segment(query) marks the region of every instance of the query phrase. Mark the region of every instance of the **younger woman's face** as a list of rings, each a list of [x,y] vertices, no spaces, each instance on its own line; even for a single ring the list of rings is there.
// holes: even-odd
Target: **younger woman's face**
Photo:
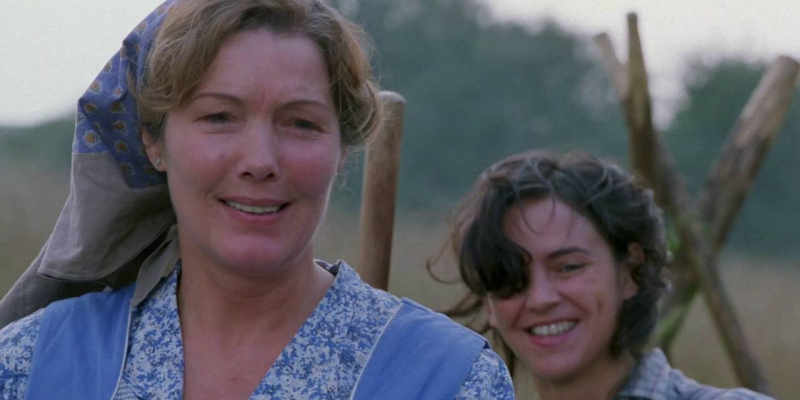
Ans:
[[[591,222],[561,201],[546,198],[524,201],[518,206],[512,206],[505,215],[504,227],[507,237],[524,248],[531,256],[529,267],[530,282],[526,290],[506,299],[491,296],[487,298],[487,310],[490,323],[534,376],[539,383],[563,384],[580,375],[600,369],[613,360],[610,350],[611,339],[617,327],[622,302],[636,294],[637,288],[630,275],[628,268],[616,262],[610,247]]]

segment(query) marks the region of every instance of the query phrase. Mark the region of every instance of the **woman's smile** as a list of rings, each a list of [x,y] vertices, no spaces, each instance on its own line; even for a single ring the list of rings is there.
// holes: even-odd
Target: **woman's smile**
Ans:
[[[260,231],[264,233],[268,233],[270,228],[274,227],[287,213],[291,203],[285,201],[270,199],[256,199],[236,197],[237,198],[226,198],[220,202],[224,206],[226,214],[234,222],[243,226],[241,227],[251,233],[257,233]]]
[[[549,336],[560,335],[572,329],[578,322],[574,320],[566,320],[564,321],[538,324],[534,326],[530,329],[532,335],[537,336]]]
[[[248,214],[260,215],[264,215],[273,214],[277,212],[287,205],[287,203],[283,203],[278,205],[262,206],[252,205],[248,205],[243,203],[226,200],[223,202],[228,206],[232,208]]]

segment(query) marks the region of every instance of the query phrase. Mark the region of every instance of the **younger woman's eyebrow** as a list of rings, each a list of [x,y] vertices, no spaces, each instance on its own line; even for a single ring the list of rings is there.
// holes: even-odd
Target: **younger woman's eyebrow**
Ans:
[[[578,253],[585,254],[591,253],[586,249],[579,247],[567,247],[565,248],[559,249],[550,253],[546,256],[546,260],[550,260],[555,259],[568,254]]]

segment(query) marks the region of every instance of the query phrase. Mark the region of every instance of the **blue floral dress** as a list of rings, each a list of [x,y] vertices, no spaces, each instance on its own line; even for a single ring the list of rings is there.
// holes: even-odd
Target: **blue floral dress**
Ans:
[[[374,289],[362,282],[356,272],[340,261],[336,265],[321,264],[336,276],[333,284],[311,315],[276,360],[251,396],[250,400],[281,399],[350,399],[358,379],[381,332],[401,303],[399,299],[385,292]],[[135,306],[132,315],[127,357],[114,400],[155,399],[181,399],[183,395],[183,349],[177,305],[177,288],[180,269],[176,268],[168,277],[162,280],[144,301]],[[0,330],[0,399],[24,399],[27,386],[27,378],[42,314],[41,310]],[[492,350],[484,349],[473,365],[456,399],[514,399],[513,389],[507,369],[501,359]]]

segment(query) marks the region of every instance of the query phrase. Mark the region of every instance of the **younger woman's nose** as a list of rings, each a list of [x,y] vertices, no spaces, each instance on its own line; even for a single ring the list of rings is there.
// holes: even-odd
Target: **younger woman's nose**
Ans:
[[[539,274],[542,276],[533,276],[527,292],[526,307],[537,312],[545,312],[559,302],[560,297],[553,281],[545,274]]]

